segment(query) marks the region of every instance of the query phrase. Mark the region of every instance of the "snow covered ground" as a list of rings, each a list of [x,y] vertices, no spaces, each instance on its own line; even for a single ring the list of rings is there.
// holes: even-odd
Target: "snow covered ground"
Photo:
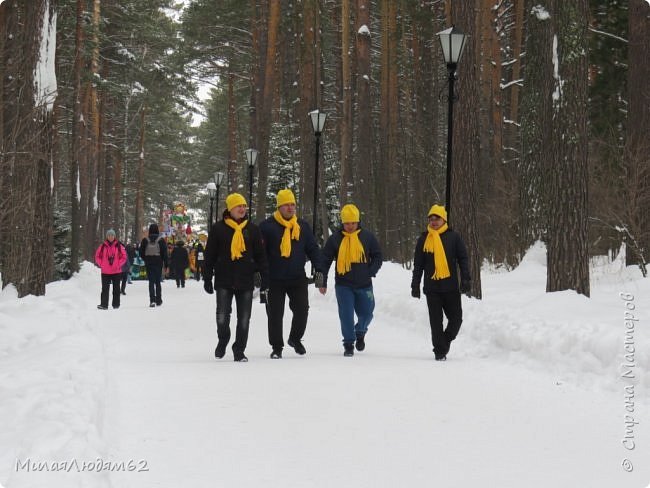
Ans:
[[[120,310],[98,311],[99,271],[88,263],[72,280],[50,284],[46,296],[17,299],[13,287],[0,292],[0,485],[9,488],[38,487],[369,487],[601,487],[644,488],[650,485],[650,281],[619,261],[594,264],[590,300],[573,292],[545,293],[544,249],[533,247],[520,267],[511,272],[484,271],[482,300],[464,299],[465,322],[446,363],[432,360],[425,301],[410,298],[410,272],[386,262],[375,282],[376,312],[364,352],[344,359],[333,290],[323,297],[311,288],[310,320],[304,341],[308,354],[302,358],[286,347],[283,360],[270,360],[263,307],[255,303],[246,363],[233,363],[230,350],[224,360],[215,360],[215,298],[204,293],[200,282],[190,281],[185,289],[177,289],[173,281],[163,283],[163,307],[149,309],[145,282],[129,285]]]

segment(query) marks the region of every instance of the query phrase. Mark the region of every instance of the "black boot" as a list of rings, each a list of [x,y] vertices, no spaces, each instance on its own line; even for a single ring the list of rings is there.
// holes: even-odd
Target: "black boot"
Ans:
[[[224,357],[225,355],[227,345],[228,344],[219,342],[215,350],[215,358],[220,359]]]
[[[350,357],[354,355],[354,343],[344,343],[344,356],[346,357]]]
[[[358,333],[356,336],[356,347],[357,351],[363,351],[365,348],[365,333]]]

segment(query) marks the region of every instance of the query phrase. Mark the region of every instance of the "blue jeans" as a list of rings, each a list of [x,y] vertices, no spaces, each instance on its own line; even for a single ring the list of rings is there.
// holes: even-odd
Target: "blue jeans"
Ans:
[[[344,286],[336,285],[335,289],[338,306],[338,311],[343,339],[343,343],[351,343],[355,342],[357,334],[365,334],[372,319],[375,305],[373,290],[372,286],[365,288],[353,288]],[[357,321],[355,325],[355,312],[357,316]]]

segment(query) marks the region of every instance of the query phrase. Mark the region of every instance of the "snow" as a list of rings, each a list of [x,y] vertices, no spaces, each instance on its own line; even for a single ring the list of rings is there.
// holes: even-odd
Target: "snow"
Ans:
[[[562,90],[564,82],[561,77],[559,73],[559,69],[560,63],[558,53],[558,39],[557,35],[553,36],[552,54],[553,72],[553,76],[555,80],[555,86],[554,90],[552,94],[553,105],[557,112],[561,106],[562,102]]]
[[[370,31],[367,25],[363,24],[358,30],[358,34],[361,35],[365,35],[370,36]]]
[[[410,273],[397,265],[385,262],[375,282],[376,308],[365,351],[344,359],[333,290],[323,296],[310,287],[310,318],[304,341],[308,354],[302,357],[285,347],[283,360],[270,360],[264,308],[254,303],[246,363],[234,363],[230,350],[223,360],[215,360],[215,297],[204,293],[200,282],[189,281],[185,289],[178,289],[170,279],[163,283],[163,307],[149,310],[146,281],[129,285],[119,310],[98,311],[100,272],[88,262],[70,281],[50,283],[45,296],[18,299],[14,286],[0,291],[0,418],[6,419],[0,438],[0,485],[7,487],[219,487],[223,486],[346,487],[444,486],[449,487],[645,487],[650,480],[649,356],[650,282],[634,267],[625,267],[623,258],[593,261],[590,299],[570,291],[545,294],[546,267],[545,248],[537,244],[513,272],[485,268],[482,276],[483,300],[463,298],[464,324],[446,363],[433,361],[425,301],[410,298]],[[285,339],[291,314],[286,310]]]
[[[55,70],[56,38],[56,22],[57,18],[55,10],[50,19],[50,6],[49,0],[45,3],[41,30],[39,56],[34,72],[34,99],[36,107],[45,106],[48,112],[52,111],[57,93],[57,86]]]
[[[549,20],[550,18],[550,14],[543,5],[535,5],[531,10],[531,14],[536,16],[538,20],[542,21],[545,20]]]

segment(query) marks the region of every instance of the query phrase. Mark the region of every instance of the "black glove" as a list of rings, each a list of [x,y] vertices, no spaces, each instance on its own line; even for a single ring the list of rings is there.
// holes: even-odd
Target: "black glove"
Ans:
[[[263,304],[267,304],[268,306],[268,290],[266,289],[260,291],[260,303]]]
[[[418,299],[422,296],[421,295],[419,287],[417,288],[413,287],[411,291],[411,296]]]
[[[211,279],[204,279],[204,290],[209,294],[213,294],[214,292],[213,284]]]
[[[314,279],[315,287],[319,289],[325,287],[325,282],[323,273],[319,271],[318,271],[314,273]]]
[[[467,280],[465,281],[461,281],[460,288],[461,293],[467,294],[470,292],[471,288],[471,281]]]
[[[253,281],[255,289],[256,288],[261,288],[261,281],[262,283],[261,273],[259,272],[255,272],[253,276]]]

